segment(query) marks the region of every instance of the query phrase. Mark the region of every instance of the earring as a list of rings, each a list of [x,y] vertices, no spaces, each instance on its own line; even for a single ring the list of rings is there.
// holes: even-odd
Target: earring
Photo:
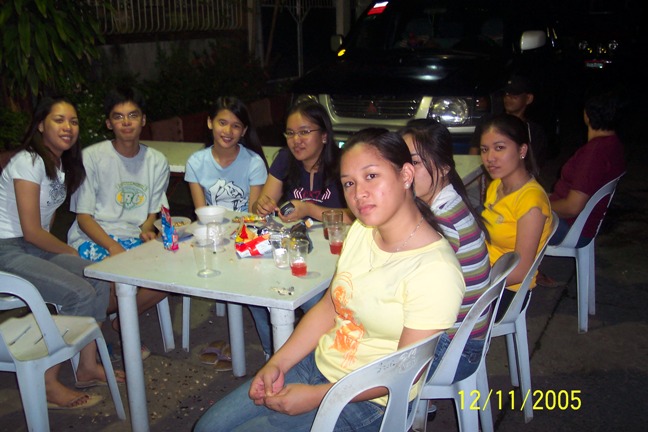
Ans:
[[[410,183],[405,183],[405,188],[408,189],[409,189],[410,185]]]
[[[526,156],[522,155],[521,154],[520,159],[524,160],[522,159],[525,159],[525,157]]]

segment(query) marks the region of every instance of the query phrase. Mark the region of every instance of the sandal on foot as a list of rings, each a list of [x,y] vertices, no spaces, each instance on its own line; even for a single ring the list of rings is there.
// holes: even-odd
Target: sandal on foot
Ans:
[[[93,380],[81,381],[77,381],[74,385],[76,389],[81,389],[81,390],[90,388],[95,387],[104,387],[108,386],[107,381],[99,379],[91,379]],[[125,373],[120,370],[113,370],[117,381],[117,384],[121,384],[125,383]]]
[[[91,394],[85,394],[72,400],[64,405],[60,405],[52,402],[48,402],[47,405],[48,409],[55,410],[73,410],[89,408],[96,405],[102,401],[103,397],[99,395]]]

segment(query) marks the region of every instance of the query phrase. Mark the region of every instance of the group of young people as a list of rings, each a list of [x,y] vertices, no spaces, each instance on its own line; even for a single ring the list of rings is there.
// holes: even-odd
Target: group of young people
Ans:
[[[491,265],[505,252],[518,251],[522,260],[509,276],[499,313],[505,310],[550,232],[552,217],[550,198],[538,182],[526,124],[511,113],[489,118],[480,131],[480,155],[491,180],[481,215],[471,205],[454,164],[450,132],[434,120],[414,120],[398,133],[372,127],[356,134],[340,149],[334,142],[330,117],[319,103],[308,100],[296,103],[287,113],[285,134],[287,145],[268,166],[245,104],[235,97],[219,97],[206,120],[211,133],[209,145],[189,158],[185,173],[195,207],[214,204],[263,216],[276,213],[287,224],[308,217],[319,220],[324,209],[340,208],[351,225],[329,289],[303,307],[305,313],[289,340],[273,354],[268,312],[264,308],[250,307],[267,361],[252,380],[214,404],[197,423],[195,431],[278,430],[307,430],[326,391],[340,378],[375,359],[442,331],[434,363],[439,361],[466,313],[488,286]],[[77,140],[79,126],[75,106],[64,98],[43,100],[37,109],[20,151],[12,158],[0,177],[0,269],[26,277],[41,291],[45,300],[60,305],[61,313],[95,316],[99,322],[116,309],[114,292],[107,283],[83,277],[83,268],[89,263],[123,251],[156,237],[153,222],[165,200],[170,168],[162,154],[139,143],[139,135],[145,123],[144,102],[134,90],[124,89],[110,93],[106,103],[107,127],[115,132],[115,139],[90,146],[82,152]],[[379,429],[386,399],[384,391],[373,390],[360,395],[342,413],[335,430],[371,431]],[[58,367],[48,372],[48,401],[61,407],[76,408],[96,404],[95,397],[66,388],[56,378]],[[474,372],[480,355],[490,310],[476,324],[454,379],[460,380]],[[65,243],[48,233],[56,210],[70,194],[72,211],[78,214]],[[95,386],[106,379],[95,358],[95,347],[88,346],[78,378]],[[137,303],[141,312],[161,300],[164,295],[140,288]],[[564,171],[560,190],[591,195],[591,188],[583,191]],[[589,111],[586,104],[585,117],[593,127],[611,127]],[[296,210],[286,216],[277,210],[284,201],[292,202]]]

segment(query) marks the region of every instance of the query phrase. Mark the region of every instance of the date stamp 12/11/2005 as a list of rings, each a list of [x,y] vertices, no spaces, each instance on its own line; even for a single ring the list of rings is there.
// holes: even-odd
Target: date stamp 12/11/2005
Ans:
[[[490,390],[488,394],[483,394],[478,390],[472,390],[468,394],[463,390],[458,392],[460,399],[460,409],[477,410],[486,409],[489,404],[496,404],[497,409],[501,410],[505,409],[518,410],[522,411],[527,403],[532,403],[535,411],[571,410],[576,411],[580,409],[582,405],[581,396],[581,390],[528,390],[522,399],[517,395],[517,390],[504,391],[500,390]]]

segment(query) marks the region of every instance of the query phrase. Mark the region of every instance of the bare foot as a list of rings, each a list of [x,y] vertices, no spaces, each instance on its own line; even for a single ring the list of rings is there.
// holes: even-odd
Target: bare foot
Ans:
[[[106,380],[106,374],[102,364],[96,363],[89,368],[83,367],[80,363],[77,372],[77,380],[82,382],[87,381],[97,380],[105,382]],[[115,369],[114,372],[117,382],[121,383],[125,382],[125,372],[120,370]]]
[[[46,398],[48,402],[65,407],[70,407],[82,405],[89,396],[85,393],[73,390],[65,386],[58,381],[51,381],[46,387]]]

